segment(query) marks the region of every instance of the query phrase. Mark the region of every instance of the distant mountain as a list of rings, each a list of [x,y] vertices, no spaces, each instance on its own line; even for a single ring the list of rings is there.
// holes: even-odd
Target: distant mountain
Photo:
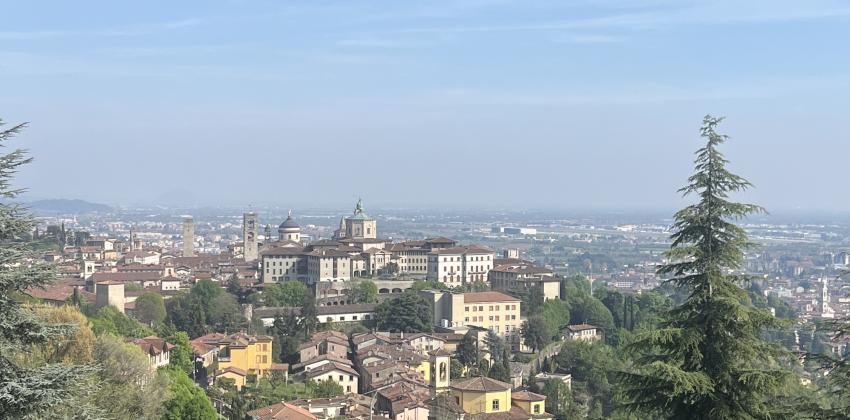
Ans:
[[[108,212],[112,211],[112,207],[102,204],[89,202],[84,200],[76,199],[43,199],[26,203],[27,207],[36,212],[44,213],[75,214],[94,212]]]

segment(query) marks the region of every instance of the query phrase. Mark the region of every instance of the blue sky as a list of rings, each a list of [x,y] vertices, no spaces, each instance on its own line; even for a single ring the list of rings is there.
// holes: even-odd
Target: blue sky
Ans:
[[[723,129],[733,137],[725,150],[735,169],[758,186],[748,197],[771,209],[850,210],[847,169],[850,156],[850,1],[671,1],[659,0],[467,1],[384,1],[74,2],[0,1],[4,19],[0,32],[0,115],[6,122],[31,122],[20,143],[32,151],[37,161],[19,176],[33,196],[79,198],[110,203],[152,203],[177,198],[191,204],[346,206],[360,195],[373,205],[386,207],[603,208],[668,209],[682,204],[675,192],[688,175],[703,114],[727,115]]]

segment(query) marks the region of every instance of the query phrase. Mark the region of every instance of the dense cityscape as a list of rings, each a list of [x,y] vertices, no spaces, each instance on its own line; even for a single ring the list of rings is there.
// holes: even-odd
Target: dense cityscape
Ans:
[[[25,289],[25,295],[54,306],[75,305],[89,318],[94,335],[115,334],[145,354],[152,369],[178,365],[205,393],[216,413],[231,418],[461,418],[464,414],[503,413],[511,418],[602,417],[619,413],[605,379],[588,375],[612,352],[681,298],[657,269],[668,262],[671,219],[662,215],[581,214],[388,210],[369,212],[360,199],[347,214],[334,210],[206,209],[189,215],[191,209],[121,208],[65,200],[31,202],[38,216],[33,236],[42,249],[39,258],[54,265],[59,276],[49,287]],[[759,216],[742,225],[759,246],[746,252],[738,273],[753,279],[747,285],[750,303],[789,323],[767,336],[789,350],[839,356],[847,354],[847,338],[837,338],[819,328],[821,321],[846,318],[850,309],[846,280],[839,275],[850,266],[850,225],[843,223],[780,223],[783,217]],[[800,367],[796,373],[802,385],[823,379],[818,369]],[[198,289],[217,297],[206,303],[193,299]],[[581,360],[583,352],[599,353],[590,360]],[[312,325],[300,315],[312,310]]]
[[[850,146],[850,4],[845,0],[510,0],[110,1],[0,1],[0,356],[0,420],[837,420],[850,419],[850,204],[847,175]]]

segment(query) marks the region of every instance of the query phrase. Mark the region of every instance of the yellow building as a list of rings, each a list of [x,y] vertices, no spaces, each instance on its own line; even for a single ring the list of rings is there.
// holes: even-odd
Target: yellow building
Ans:
[[[545,412],[545,396],[525,391],[511,392],[511,384],[484,377],[476,377],[457,382],[450,386],[449,412],[441,409],[434,410],[440,418],[447,418],[468,419],[472,414],[472,418],[485,420],[490,419],[532,420],[541,419],[552,419],[552,415]]]
[[[467,414],[500,413],[510,411],[511,405],[511,386],[509,384],[486,377],[475,377],[451,384],[451,394],[456,404]]]
[[[272,368],[273,359],[272,354],[272,338],[268,336],[252,336],[242,333],[237,333],[226,337],[223,342],[219,342],[225,346],[220,350],[218,358],[219,362],[219,368],[224,370],[231,366],[244,370],[249,375],[265,376]]]
[[[536,416],[545,414],[545,396],[526,391],[513,392],[511,396],[513,405],[517,406],[529,414]]]

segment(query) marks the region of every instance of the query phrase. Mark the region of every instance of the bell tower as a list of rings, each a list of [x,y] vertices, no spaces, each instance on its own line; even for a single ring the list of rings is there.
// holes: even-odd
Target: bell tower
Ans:
[[[432,394],[436,395],[449,391],[450,379],[451,354],[442,348],[429,352],[431,369],[431,381],[430,385],[432,390]]]

